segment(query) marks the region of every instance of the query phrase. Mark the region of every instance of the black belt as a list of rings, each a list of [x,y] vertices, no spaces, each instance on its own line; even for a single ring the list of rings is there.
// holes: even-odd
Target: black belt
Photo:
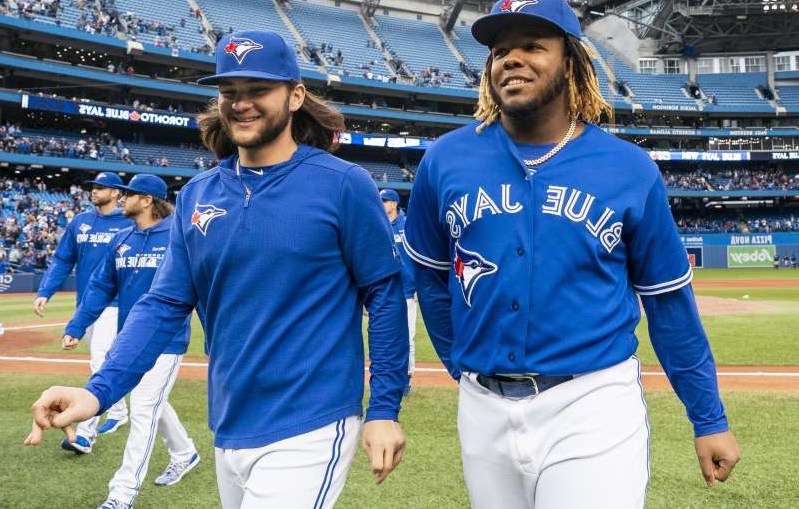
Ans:
[[[515,376],[491,375],[482,375],[478,374],[476,379],[478,383],[487,389],[501,396],[521,398],[526,397],[535,396],[547,390],[560,384],[574,379],[573,375],[558,376],[532,375],[527,376],[523,375]]]

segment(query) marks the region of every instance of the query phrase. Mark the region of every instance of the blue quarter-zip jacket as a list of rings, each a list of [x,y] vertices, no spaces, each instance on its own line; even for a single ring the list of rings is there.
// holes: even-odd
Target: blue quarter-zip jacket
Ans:
[[[195,306],[203,310],[209,366],[208,375],[209,425],[214,433],[217,448],[255,448],[317,429],[344,417],[361,414],[364,379],[364,352],[361,328],[363,305],[369,310],[370,402],[366,420],[397,418],[403,390],[407,383],[408,335],[399,259],[388,220],[375,185],[366,170],[314,148],[301,145],[288,162],[265,168],[238,168],[236,156],[223,160],[220,166],[194,177],[179,193],[168,253],[149,292],[133,308],[103,368],[92,377],[86,387],[99,399],[102,411],[137,384]]]
[[[92,272],[104,258],[106,250],[114,235],[123,229],[133,225],[133,221],[123,215],[119,208],[106,215],[102,215],[94,209],[76,215],[66,229],[58,245],[49,269],[41,280],[37,296],[50,299],[58,290],[76,265],[76,280],[77,300],[79,304]]]

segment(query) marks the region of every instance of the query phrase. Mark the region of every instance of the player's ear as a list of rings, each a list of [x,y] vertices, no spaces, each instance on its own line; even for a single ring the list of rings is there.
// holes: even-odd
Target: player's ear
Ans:
[[[289,109],[292,113],[298,111],[302,106],[304,102],[306,94],[306,89],[303,83],[296,83],[289,85]]]

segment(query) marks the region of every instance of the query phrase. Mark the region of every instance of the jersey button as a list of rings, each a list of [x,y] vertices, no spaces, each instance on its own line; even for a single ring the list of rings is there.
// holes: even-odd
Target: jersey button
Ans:
[[[509,361],[514,362],[515,362],[516,358],[516,357],[515,353],[512,352],[508,354],[508,357]]]
[[[512,307],[513,311],[518,311],[520,308],[520,306],[517,300],[512,303]]]
[[[525,252],[525,250],[521,247],[520,247],[517,249],[517,253],[519,256],[523,256]]]

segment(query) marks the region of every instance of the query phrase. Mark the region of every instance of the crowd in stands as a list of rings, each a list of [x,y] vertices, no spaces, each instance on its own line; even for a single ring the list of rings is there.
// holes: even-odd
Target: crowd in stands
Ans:
[[[791,216],[778,217],[746,218],[730,219],[732,218],[715,219],[696,217],[680,217],[675,220],[679,231],[686,234],[697,233],[763,233],[767,234],[779,232],[799,232],[799,217],[791,213]]]
[[[49,190],[43,180],[0,178],[0,273],[13,272],[41,273],[46,270],[64,230],[75,214],[91,206],[89,192],[75,185],[63,190]]]
[[[780,191],[799,190],[799,174],[791,175],[779,168],[770,168],[766,169],[728,169],[712,173],[702,169],[684,173],[672,172],[665,170],[661,173],[667,188],[676,189],[717,191],[748,190],[769,190]]]

